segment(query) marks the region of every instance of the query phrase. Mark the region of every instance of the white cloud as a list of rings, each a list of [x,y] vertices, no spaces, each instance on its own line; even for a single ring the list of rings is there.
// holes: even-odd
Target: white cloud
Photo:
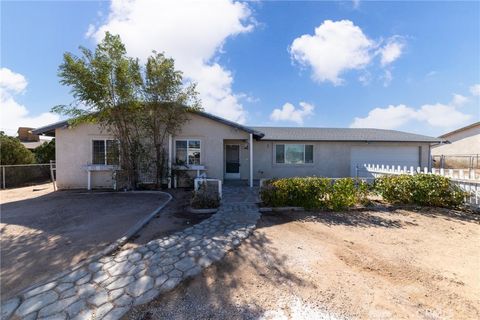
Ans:
[[[102,25],[95,28],[89,26],[87,36],[93,37],[97,42],[102,39],[106,30],[120,35],[127,48],[129,54],[144,60],[150,55],[152,50],[163,52],[175,59],[176,67],[184,72],[187,78],[198,83],[198,88],[205,110],[238,122],[244,122],[246,118],[246,113],[237,95],[232,91],[233,77],[231,72],[214,60],[221,52],[224,42],[230,37],[251,31],[254,26],[250,9],[246,3],[227,0],[211,1],[187,1],[112,0],[107,21]]]
[[[376,41],[371,39],[357,26],[350,20],[333,21],[327,19],[315,29],[314,35],[306,34],[294,39],[290,47],[291,60],[303,66],[303,67],[311,67],[313,80],[320,83],[329,81],[335,85],[341,85],[344,81],[340,76],[350,70],[365,70],[372,62],[377,55],[380,55],[380,63],[382,67],[387,67],[401,56],[405,43],[402,37],[396,35],[388,39],[382,47],[382,40]],[[388,78],[387,85],[391,79],[391,73]],[[363,83],[364,78],[361,77]]]
[[[375,43],[367,37],[358,26],[355,26],[351,21],[347,20],[335,21],[327,20],[315,29],[315,35],[306,34],[294,39],[290,48],[291,56],[293,60],[305,66],[311,66],[313,73],[313,79],[319,82],[329,81],[336,85],[342,84],[343,80],[339,77],[343,72],[353,69],[362,69],[370,62],[372,57],[370,52]]]
[[[304,102],[300,102],[298,108],[288,102],[283,105],[281,109],[274,109],[269,118],[274,121],[290,121],[301,125],[304,121],[304,118],[313,115],[314,106],[308,103]]]
[[[405,44],[404,40],[401,37],[395,36],[389,39],[386,44],[379,49],[379,53],[381,57],[381,65],[384,66],[388,65],[392,63],[399,58],[402,54]]]
[[[455,106],[461,106],[465,104],[468,100],[468,98],[462,95],[458,94],[453,94],[453,98],[451,104]]]
[[[480,96],[480,84],[475,84],[470,87],[470,91],[473,96]]]
[[[355,117],[350,127],[355,128],[370,128],[393,129],[397,129],[414,122],[428,125],[432,127],[445,128],[454,128],[465,124],[470,120],[471,116],[456,109],[460,105],[455,103],[463,104],[465,101],[462,100],[463,96],[459,95],[454,95],[454,100],[448,104],[435,103],[437,104],[427,104],[423,105],[417,109],[401,104],[396,106],[390,105],[385,108],[376,108],[370,111],[365,118]]]
[[[18,103],[15,99],[15,95],[23,93],[27,86],[27,80],[23,75],[14,72],[7,68],[0,68],[0,109],[1,113],[0,122],[0,129],[10,135],[16,135],[17,128],[21,126],[34,128],[49,124],[54,122],[59,121],[60,117],[55,114],[47,112],[36,116],[32,116],[24,105]]]
[[[13,93],[21,93],[26,88],[27,84],[27,80],[23,75],[13,72],[7,68],[0,68],[0,88],[4,91],[9,91]]]

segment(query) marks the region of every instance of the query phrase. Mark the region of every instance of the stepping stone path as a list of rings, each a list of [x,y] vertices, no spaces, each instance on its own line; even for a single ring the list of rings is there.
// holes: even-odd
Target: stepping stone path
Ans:
[[[229,203],[224,200],[227,204],[222,205],[216,214],[196,225],[167,237],[155,240],[134,249],[121,251],[112,256],[106,256],[86,266],[81,267],[61,277],[25,292],[1,305],[1,319],[120,319],[132,306],[147,303],[159,295],[176,287],[182,280],[197,275],[202,269],[221,259],[227,252],[240,244],[253,230],[260,215],[256,205],[252,203],[234,201]]]

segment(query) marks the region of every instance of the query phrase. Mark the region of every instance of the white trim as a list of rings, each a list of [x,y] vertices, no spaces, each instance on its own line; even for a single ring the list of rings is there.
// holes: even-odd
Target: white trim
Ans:
[[[91,152],[90,157],[90,161],[92,165],[103,165],[107,166],[110,165],[115,166],[119,166],[120,164],[120,147],[118,139],[113,138],[97,138],[93,137],[92,139],[91,137],[91,149],[90,147]],[[118,145],[119,149],[118,160],[118,164],[108,164],[107,161],[107,141],[116,141]],[[104,147],[104,163],[102,164],[97,164],[93,163],[94,149],[93,142],[96,141],[103,141]]]
[[[179,141],[187,141],[187,161],[186,165],[188,166],[193,165],[202,165],[203,161],[203,155],[202,157],[203,151],[202,144],[202,139],[198,138],[183,137],[181,138],[175,138],[174,141],[173,149],[174,153],[173,154],[174,156],[173,161],[176,165],[177,156],[176,158],[176,142]],[[188,161],[188,157],[189,141],[199,141],[200,143],[200,163],[198,164],[189,164]]]
[[[249,182],[250,188],[253,188],[253,135],[251,132],[249,135],[249,158],[250,162],[249,171],[250,171],[249,178]]]
[[[313,165],[314,163],[314,151],[315,147],[314,144],[310,143],[274,143],[273,146],[273,164],[276,165],[296,166]],[[286,160],[286,146],[288,145],[303,145],[303,163],[287,163]],[[283,145],[284,147],[284,162],[282,163],[277,162],[276,153],[276,149],[277,145]],[[312,162],[306,162],[305,159],[306,154],[305,150],[307,145],[311,145],[312,147]]]

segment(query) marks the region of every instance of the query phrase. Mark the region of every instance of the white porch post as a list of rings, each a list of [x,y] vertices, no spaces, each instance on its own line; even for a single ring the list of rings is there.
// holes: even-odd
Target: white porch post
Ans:
[[[168,139],[168,170],[167,168],[168,176],[168,188],[171,188],[172,186],[171,167],[172,169],[172,149],[173,151],[172,142],[172,136],[173,135],[169,134]]]
[[[87,190],[91,190],[91,170],[87,170]]]
[[[249,138],[249,153],[250,167],[249,184],[250,188],[253,188],[253,135],[254,134],[250,133]]]

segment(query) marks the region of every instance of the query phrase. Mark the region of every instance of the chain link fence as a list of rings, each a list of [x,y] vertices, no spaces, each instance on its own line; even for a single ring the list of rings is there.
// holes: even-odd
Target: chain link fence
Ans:
[[[0,165],[0,177],[1,185],[2,189],[22,187],[44,183],[52,181],[52,175],[51,164],[29,164],[25,165]]]

